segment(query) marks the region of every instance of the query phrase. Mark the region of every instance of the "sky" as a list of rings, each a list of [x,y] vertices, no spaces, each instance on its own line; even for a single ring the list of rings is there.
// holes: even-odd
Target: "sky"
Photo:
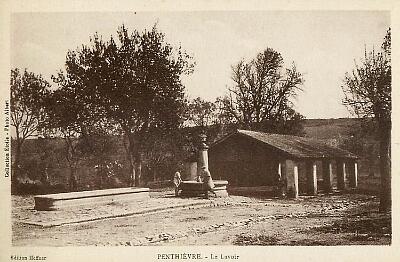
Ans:
[[[50,77],[64,67],[66,53],[88,43],[90,37],[96,32],[108,40],[111,35],[116,36],[117,28],[123,24],[130,30],[136,29],[140,31],[151,28],[155,23],[166,36],[167,41],[178,48],[180,44],[185,51],[193,56],[196,63],[193,74],[183,77],[183,82],[190,98],[200,97],[209,101],[214,101],[216,97],[224,95],[232,84],[231,77],[231,67],[242,59],[249,60],[268,47],[280,52],[287,67],[294,61],[299,72],[303,73],[305,82],[294,103],[297,110],[307,118],[328,118],[351,117],[350,113],[341,103],[344,96],[341,87],[346,72],[351,71],[364,54],[364,47],[370,50],[379,48],[390,25],[390,13],[382,11],[213,11],[206,12],[133,12],[115,13],[97,12],[87,13],[83,12],[65,13],[14,13],[11,22],[11,67],[26,68],[30,71],[41,74],[50,81]]]

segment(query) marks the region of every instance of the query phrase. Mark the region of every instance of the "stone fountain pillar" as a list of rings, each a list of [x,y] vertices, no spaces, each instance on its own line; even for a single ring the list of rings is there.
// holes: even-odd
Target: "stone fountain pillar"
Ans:
[[[181,197],[195,197],[204,196],[205,191],[204,190],[204,186],[202,182],[190,180],[185,180],[187,181],[182,181],[180,188],[181,188]],[[209,148],[206,143],[207,136],[204,134],[200,134],[200,141],[197,148],[198,149],[197,158],[197,177],[201,176],[202,167],[209,168],[208,163],[208,150]],[[214,186],[213,190],[216,197],[227,197],[228,195],[227,189],[228,181],[222,180],[213,180]],[[213,196],[213,194],[210,195]]]
[[[205,134],[201,134],[200,137],[200,142],[198,148],[198,152],[197,171],[197,176],[200,176],[202,168],[203,167],[205,166],[208,170],[208,148],[209,148],[206,143],[207,136]]]

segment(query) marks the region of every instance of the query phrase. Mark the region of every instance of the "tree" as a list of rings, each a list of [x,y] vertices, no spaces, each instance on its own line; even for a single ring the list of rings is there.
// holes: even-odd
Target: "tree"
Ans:
[[[181,137],[178,136],[178,130],[171,132],[166,133],[161,130],[157,129],[152,129],[147,133],[147,137],[142,145],[144,153],[143,154],[144,166],[147,173],[147,177],[143,177],[147,182],[156,180],[164,177],[165,179],[165,174],[169,174],[169,179],[174,172],[173,168],[175,169],[177,168],[177,164],[182,158],[177,154],[182,151],[179,146]]]
[[[22,74],[19,69],[16,68],[11,70],[11,80],[10,84],[11,98],[11,124],[15,129],[16,151],[15,151],[13,180],[15,183],[20,166],[22,147],[25,140],[38,134],[40,130],[42,117],[43,116],[44,100],[48,94],[50,85],[41,75],[37,75],[31,72],[27,72],[26,68]]]
[[[241,128],[274,132],[280,132],[293,133],[293,130],[286,130],[290,123],[300,124],[302,116],[293,109],[293,104],[291,101],[296,95],[304,81],[301,73],[298,72],[294,64],[288,69],[284,69],[283,59],[280,53],[268,47],[264,52],[258,54],[255,59],[248,62],[242,60],[232,67],[232,79],[234,83],[233,87],[229,89],[228,94],[224,97],[219,99],[225,119],[238,124]],[[280,129],[284,126],[284,130]]]
[[[199,97],[196,97],[198,98],[192,100],[188,105],[188,115],[189,125],[192,125],[204,128],[212,124],[216,124],[216,106],[213,102],[206,101]]]
[[[181,75],[192,73],[194,65],[191,61],[191,57],[180,48],[174,48],[169,44],[165,42],[165,36],[155,26],[149,31],[139,32],[135,30],[130,35],[123,25],[117,31],[118,37],[116,42],[112,36],[109,41],[103,41],[101,37],[96,34],[90,39],[91,45],[84,45],[75,51],[69,51],[66,60],[66,72],[61,72],[54,79],[59,85],[61,89],[71,89],[77,98],[81,99],[93,114],[101,116],[117,126],[125,138],[126,151],[130,166],[130,175],[132,184],[138,185],[140,181],[142,158],[142,149],[141,144],[145,140],[147,132],[152,128],[157,128],[165,130],[176,128],[183,123],[182,116],[184,112],[184,87],[181,82]]]
[[[60,88],[51,92],[46,100],[45,113],[44,121],[46,129],[44,135],[54,135],[58,137],[62,137],[64,141],[64,145],[58,152],[65,160],[68,166],[70,172],[69,177],[69,191],[76,191],[78,188],[78,179],[76,175],[78,166],[83,163],[91,163],[95,166],[101,167],[97,170],[104,171],[101,169],[113,160],[109,158],[111,152],[115,151],[114,142],[110,136],[116,134],[115,126],[106,119],[91,105],[86,103],[85,97],[78,95],[76,90],[67,86],[67,87]],[[98,172],[99,176],[103,176],[104,172]],[[102,186],[102,177],[100,177],[100,186]],[[59,78],[55,81],[62,81]]]
[[[373,50],[369,52],[365,49],[364,59],[359,64],[355,63],[355,68],[350,73],[346,73],[342,88],[345,95],[343,102],[353,114],[363,118],[372,118],[376,124],[376,136],[379,142],[379,156],[381,179],[380,211],[385,212],[391,208],[391,151],[390,147],[391,135],[391,38],[391,32],[389,27],[380,51]]]

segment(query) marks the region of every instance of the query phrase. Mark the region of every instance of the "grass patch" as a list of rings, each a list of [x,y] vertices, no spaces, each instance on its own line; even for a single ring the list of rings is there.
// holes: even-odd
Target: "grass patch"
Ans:
[[[353,233],[357,235],[363,239],[368,239],[371,237],[377,237],[390,236],[392,232],[391,225],[391,218],[388,216],[382,216],[384,217],[370,218],[365,218],[353,220],[346,219],[334,222],[332,225],[323,226],[323,227],[313,229],[318,232],[339,234],[340,233]]]
[[[246,246],[251,245],[258,245],[262,246],[273,245],[277,245],[277,244],[279,240],[274,236],[261,235],[241,234],[242,235],[237,235],[235,236],[235,240],[233,242],[234,245]]]
[[[375,241],[376,239],[376,237],[371,236],[367,234],[356,234],[354,235],[346,236],[346,239],[353,242],[355,241],[360,242],[364,242]]]
[[[204,216],[199,216],[195,217],[191,217],[185,218],[180,220],[180,222],[185,222],[200,221],[207,220],[208,218]]]
[[[297,246],[323,246],[327,245],[327,244],[321,241],[312,239],[302,239],[298,240],[294,240],[290,241],[290,245]]]

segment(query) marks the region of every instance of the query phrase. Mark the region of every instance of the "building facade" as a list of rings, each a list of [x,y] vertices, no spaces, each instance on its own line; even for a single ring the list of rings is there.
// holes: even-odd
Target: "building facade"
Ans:
[[[237,131],[217,141],[210,146],[209,153],[209,168],[214,179],[228,180],[230,185],[235,186],[277,186],[278,181],[283,181],[287,190],[295,197],[299,194],[317,194],[318,190],[323,190],[329,192],[335,189],[344,189],[357,186],[357,156],[347,151],[327,145],[319,141],[295,136],[272,134],[243,130]]]

